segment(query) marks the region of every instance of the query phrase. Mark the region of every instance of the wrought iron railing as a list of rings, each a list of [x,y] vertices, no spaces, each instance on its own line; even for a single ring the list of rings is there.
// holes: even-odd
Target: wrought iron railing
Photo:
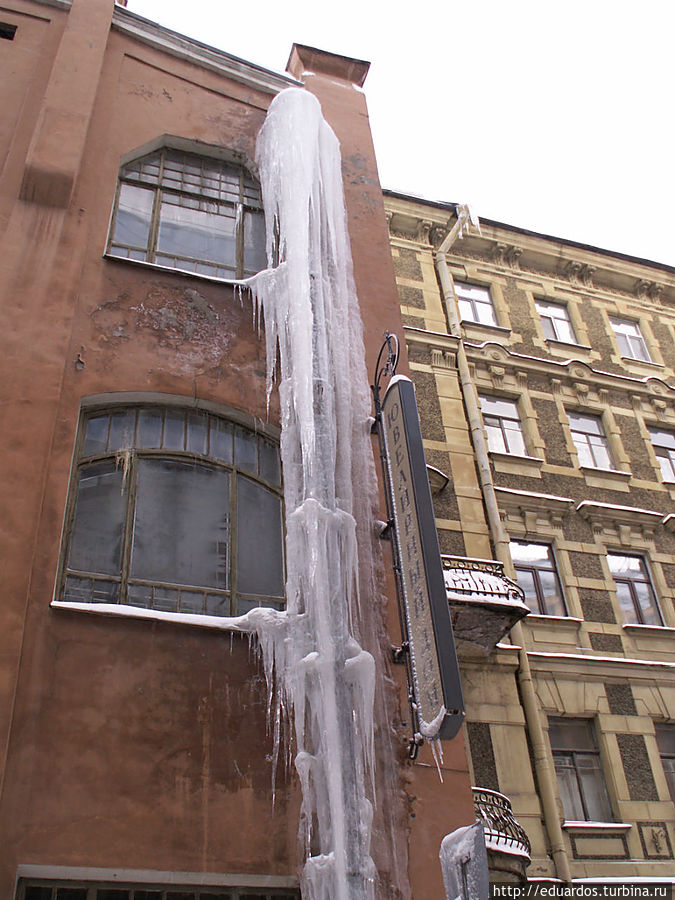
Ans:
[[[473,786],[473,801],[478,820],[483,824],[487,849],[524,856],[529,860],[531,852],[531,844],[525,831],[514,817],[510,801],[506,796],[498,792]]]

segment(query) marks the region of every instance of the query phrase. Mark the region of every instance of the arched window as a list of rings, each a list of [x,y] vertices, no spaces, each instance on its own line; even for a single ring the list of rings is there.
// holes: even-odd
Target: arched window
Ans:
[[[128,163],[121,169],[107,252],[118,257],[149,262],[161,266],[228,279],[239,278],[256,273],[266,267],[264,217],[259,185],[241,165],[166,148]]]
[[[283,607],[284,590],[279,455],[277,445],[263,436],[211,413],[172,407],[138,406],[91,411],[86,415],[78,442],[77,464],[68,519],[64,569],[57,601],[76,603],[117,604],[167,612],[220,616],[241,615],[255,606]]]

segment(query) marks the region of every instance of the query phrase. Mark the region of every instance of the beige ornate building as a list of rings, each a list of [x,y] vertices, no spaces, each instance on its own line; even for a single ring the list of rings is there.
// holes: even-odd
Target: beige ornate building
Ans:
[[[466,209],[387,192],[385,198],[410,364],[417,392],[463,677],[472,772],[476,801],[488,822],[511,805],[527,837],[487,836],[493,877],[512,878],[671,878],[675,840],[675,563],[675,386],[675,269],[488,221],[475,228]],[[530,611],[526,618],[518,597],[497,592],[500,570],[518,582]]]

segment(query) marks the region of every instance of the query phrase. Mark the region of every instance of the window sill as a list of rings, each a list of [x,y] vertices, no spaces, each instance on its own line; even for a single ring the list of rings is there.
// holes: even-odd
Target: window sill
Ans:
[[[461,325],[467,329],[476,329],[479,333],[484,331],[490,333],[500,333],[506,335],[511,335],[511,329],[498,325],[492,325],[471,320],[461,319]]]
[[[620,356],[621,360],[624,364],[644,367],[649,370],[663,370],[663,364],[655,362],[651,360],[643,360],[638,358],[627,356]]]
[[[611,469],[607,469],[581,465],[580,468],[588,485],[593,487],[612,488],[624,491],[629,491],[628,484],[633,475],[630,471],[626,471]]]
[[[255,276],[248,276],[242,279],[228,279],[167,266],[163,266],[142,260],[136,260],[119,256],[107,252],[103,254],[103,258],[110,262],[116,262],[130,265],[166,274],[171,274],[199,280],[221,285],[240,286],[246,286],[247,279]]]
[[[582,351],[586,354],[592,350],[592,346],[579,344],[575,342],[568,342],[556,339],[545,338],[546,344],[550,347],[557,349],[566,351],[573,350]]]
[[[652,633],[656,636],[661,637],[669,635],[675,636],[675,628],[664,625],[654,625],[638,623],[623,623],[621,627],[629,634],[633,631],[641,635]]]
[[[583,831],[613,831],[621,833],[627,833],[632,827],[632,823],[607,822],[581,821],[565,820],[562,824],[562,828],[566,830]]]
[[[101,615],[116,616],[126,618],[168,622],[211,629],[249,633],[262,624],[264,620],[275,619],[280,616],[286,616],[286,612],[275,610],[270,607],[258,607],[241,616],[235,617],[221,617],[198,614],[166,612],[119,604],[87,603],[53,600],[50,605],[54,608]]]
[[[534,457],[527,455],[519,455],[497,451],[489,451],[489,455],[493,462],[496,471],[509,474],[521,474],[531,477],[541,477],[541,471],[544,461],[542,458]]]

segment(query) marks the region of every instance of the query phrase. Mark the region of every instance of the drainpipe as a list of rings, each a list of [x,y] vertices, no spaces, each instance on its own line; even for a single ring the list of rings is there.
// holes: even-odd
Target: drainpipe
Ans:
[[[467,413],[477,464],[480,485],[490,531],[494,541],[496,558],[503,563],[507,575],[515,579],[515,572],[509,550],[509,542],[501,522],[478,397],[471,375],[461,325],[458,303],[447,261],[447,252],[461,234],[473,221],[468,205],[459,205],[456,210],[457,220],[435,253],[435,261],[441,287],[443,302],[451,334],[458,338],[457,361],[459,381]],[[558,813],[556,779],[547,750],[547,744],[539,716],[539,707],[528,657],[524,644],[524,633],[520,621],[511,629],[511,637],[519,648],[519,666],[517,675],[528,734],[533,751],[535,772],[540,791],[544,822],[550,840],[556,875],[564,882],[571,882],[569,862]]]

